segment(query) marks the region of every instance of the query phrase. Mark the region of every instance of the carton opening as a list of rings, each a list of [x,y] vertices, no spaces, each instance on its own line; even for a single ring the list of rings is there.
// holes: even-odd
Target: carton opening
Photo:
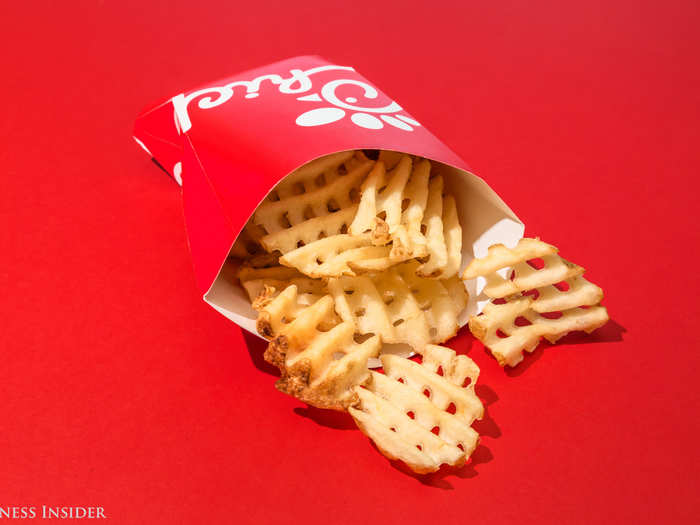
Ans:
[[[468,172],[443,163],[428,159],[431,164],[431,175],[442,175],[444,183],[445,192],[454,196],[460,224],[462,228],[462,252],[460,273],[473,258],[485,256],[489,246],[498,242],[512,248],[524,234],[524,225],[492,189],[480,178]],[[237,277],[238,262],[229,256],[222,265],[217,277],[208,291],[204,296],[204,300],[223,315],[248,331],[259,336],[256,329],[257,314],[250,304],[247,293],[241,285]],[[480,312],[487,299],[478,293],[483,286],[475,281],[468,281],[464,283],[469,295],[467,306],[462,312],[458,320],[460,327],[465,325],[470,317]],[[383,351],[405,355],[410,354],[410,347],[403,344],[384,345]],[[278,184],[270,190],[264,201],[275,201]],[[279,182],[284,182],[293,174],[301,170],[297,169]],[[371,158],[373,152],[367,152],[367,156]],[[378,366],[378,361],[374,361],[372,366]],[[394,152],[397,159],[401,154]],[[336,210],[329,208],[329,213]]]

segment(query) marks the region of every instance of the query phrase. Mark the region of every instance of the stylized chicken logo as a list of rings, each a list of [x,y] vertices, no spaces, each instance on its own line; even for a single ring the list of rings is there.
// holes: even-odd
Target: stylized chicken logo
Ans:
[[[346,79],[339,79],[326,83],[321,90],[321,95],[316,93],[296,98],[300,101],[320,102],[324,100],[334,105],[330,107],[322,107],[307,111],[298,116],[296,120],[297,125],[307,127],[325,125],[338,121],[350,113],[350,120],[356,125],[366,129],[375,130],[381,129],[386,124],[405,131],[413,131],[413,128],[421,125],[416,121],[408,116],[397,113],[403,109],[394,101],[384,107],[364,107],[353,105],[358,102],[358,98],[349,96],[341,100],[336,94],[336,88],[345,85],[354,85],[363,88],[365,99],[376,99],[379,93],[374,87],[361,81]]]

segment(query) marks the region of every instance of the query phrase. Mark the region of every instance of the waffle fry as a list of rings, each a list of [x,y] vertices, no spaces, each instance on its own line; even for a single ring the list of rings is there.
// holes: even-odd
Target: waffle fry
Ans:
[[[446,287],[443,281],[420,278],[415,273],[418,263],[411,262],[396,266],[390,270],[365,276],[335,278],[328,281],[328,290],[334,298],[337,312],[344,321],[355,323],[360,334],[379,334],[385,343],[406,343],[419,352],[429,343],[443,342],[455,335],[459,327],[457,318],[467,303],[467,294],[462,283],[456,279]]]
[[[454,198],[450,196],[443,197],[443,180],[441,176],[430,177],[431,166],[429,161],[404,155],[396,162],[396,154],[381,154],[378,161],[363,184],[359,207],[349,230],[352,235],[370,234],[373,244],[379,246],[391,243],[390,258],[399,262],[414,258],[428,258],[418,271],[420,276],[433,278],[450,278],[458,272],[461,261],[462,232],[458,217]],[[385,169],[384,160],[395,164],[387,174]]]
[[[533,310],[533,298],[524,297],[501,304],[488,303],[484,308],[483,315],[472,317],[469,321],[469,329],[490,350],[501,366],[515,366],[523,360],[523,350],[531,352],[538,346],[542,337],[553,343],[571,331],[582,330],[589,333],[608,322],[607,310],[601,306],[594,306],[586,309],[580,308],[566,309],[558,319],[551,319],[542,316]],[[500,338],[499,332],[507,336]],[[515,324],[519,318],[521,325]]]
[[[381,152],[380,158],[362,186],[362,193],[357,214],[350,228],[350,232],[355,235],[371,232],[375,244],[386,244],[395,237],[399,238],[399,243],[392,253],[393,258],[403,260],[413,257],[422,257],[427,255],[425,239],[421,232],[421,222],[427,198],[427,191],[430,163],[426,160],[420,161],[414,170],[412,159],[407,155],[400,156],[400,160],[390,173],[386,174]],[[406,210],[401,210],[406,200]]]
[[[427,251],[430,259],[418,269],[419,275],[427,277],[436,276],[440,276],[447,263],[447,247],[445,243],[442,216],[443,202],[442,204],[443,182],[442,177],[434,177],[429,184],[428,199],[424,215],[423,222],[426,226],[425,236],[427,243]]]
[[[511,266],[521,262],[558,253],[558,249],[551,245],[545,243],[536,238],[521,238],[515,248],[510,249],[501,244],[492,245],[488,248],[487,257],[472,260],[463,273],[462,279],[466,280],[495,273],[497,270]]]
[[[455,276],[446,280],[420,278],[417,272],[419,265],[415,260],[395,267],[397,271],[408,285],[420,308],[425,314],[430,327],[431,343],[438,344],[446,341],[456,335],[459,328],[458,317],[467,305],[468,295],[463,283]]]
[[[325,284],[322,280],[308,278],[309,277],[297,277],[285,280],[267,279],[255,279],[242,282],[241,283],[247,294],[254,309],[258,310],[270,300],[274,298],[285,289],[289,286],[293,285],[297,287],[297,302],[301,305],[311,305],[323,296],[327,294],[327,288]]]
[[[359,161],[343,174],[340,169],[342,161],[347,159],[347,155],[336,154],[332,159],[332,163],[326,158],[314,161],[320,163],[312,170],[305,166],[294,172],[282,181],[258,207],[253,216],[253,222],[262,227],[268,236],[301,224],[313,218],[324,217],[336,212],[353,206],[359,197],[357,191],[362,181],[372,168],[375,162],[368,160]],[[262,237],[261,241],[264,247],[281,241],[277,238]],[[303,235],[308,235],[309,231],[304,231]],[[298,241],[292,244],[296,247]]]
[[[380,150],[379,153],[378,160],[384,163],[386,169],[390,170],[394,168],[400,161],[404,154],[395,151],[385,150]]]
[[[368,276],[344,277],[329,280],[328,288],[336,303],[336,311],[343,320],[355,324],[360,334],[379,334],[385,343],[405,343],[418,350],[424,348],[430,341],[430,328],[425,315],[402,278],[394,272],[385,272],[373,280]]]
[[[389,234],[401,223],[403,192],[411,174],[412,164],[410,157],[404,155],[399,163],[387,179],[384,162],[377,162],[362,186],[362,194],[357,214],[350,227],[350,232],[354,235],[372,232],[374,244],[381,245],[387,244],[391,238]],[[379,219],[378,215],[385,215]]]
[[[456,204],[454,197],[446,194],[443,198],[443,214],[442,218],[443,226],[443,234],[446,247],[447,257],[446,265],[441,274],[440,278],[449,278],[457,276],[460,268],[462,256],[462,229],[459,221]]]
[[[582,277],[585,269],[561,258],[555,247],[534,239],[521,239],[515,248],[509,249],[502,245],[491,246],[486,257],[472,261],[465,271],[463,277],[485,277],[486,285],[483,291],[489,298],[501,300],[499,304],[491,302],[485,306],[482,313],[469,319],[469,328],[475,336],[484,343],[502,366],[516,366],[523,358],[523,351],[533,352],[542,337],[553,343],[571,331],[580,330],[590,333],[605,324],[609,319],[606,308],[598,305],[604,296],[602,290]],[[509,280],[495,272],[508,268]],[[540,258],[544,266],[538,269],[532,260]],[[535,290],[534,296],[528,292]]]
[[[356,343],[353,338],[356,329],[352,323],[343,322],[329,329],[323,328],[333,316],[333,298],[325,296],[311,306],[293,312],[297,317],[281,329],[280,334],[271,341],[264,355],[266,360],[280,369],[282,375],[275,385],[277,389],[316,407],[338,410],[344,410],[358,399],[352,387],[363,384],[369,379],[368,359],[377,355],[381,344],[378,336],[371,337],[362,343]],[[292,304],[287,300],[285,306]]]
[[[300,288],[295,284],[291,284],[282,289],[264,285],[262,290],[253,301],[252,306],[258,313],[256,328],[259,334],[268,340],[281,334],[286,326],[297,318],[298,314],[324,297],[319,293],[326,288],[317,288],[315,283],[307,288]],[[340,321],[336,314],[332,312],[319,323],[321,328],[327,330],[337,325]],[[301,286],[308,285],[308,281],[302,281]]]
[[[349,225],[357,212],[357,204],[345,209],[320,217],[315,217],[290,227],[262,237],[261,242],[265,249],[270,252],[278,251],[285,254],[303,246],[310,244],[320,239],[346,233]]]
[[[478,445],[478,435],[471,425],[475,419],[483,418],[483,405],[474,392],[474,387],[480,371],[473,361],[465,356],[458,356],[450,349],[429,344],[424,350],[422,364],[392,355],[383,355],[381,359],[385,375],[371,371],[371,380],[364,389],[358,386],[353,389],[360,401],[348,410],[362,432],[372,440],[383,455],[393,460],[401,460],[417,473],[435,472],[443,465],[462,466]],[[462,386],[468,378],[470,382],[467,387]]]
[[[389,258],[390,247],[384,246],[373,246],[369,235],[354,236],[349,234],[340,234],[318,240],[312,243],[289,252],[280,258],[280,263],[297,269],[305,275],[316,278],[337,277],[348,275],[352,276],[371,271],[380,271],[388,268],[397,263]]]

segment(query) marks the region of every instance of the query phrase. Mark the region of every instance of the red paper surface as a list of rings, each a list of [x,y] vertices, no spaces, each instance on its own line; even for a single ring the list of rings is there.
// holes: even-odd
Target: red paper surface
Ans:
[[[112,2],[11,3],[3,7],[0,30],[3,35],[0,132],[0,290],[0,505],[100,505],[114,523],[524,523],[694,523],[699,513],[697,298],[700,292],[693,268],[698,255],[697,208],[700,128],[699,17],[695,2],[589,2],[575,6],[554,2],[504,2],[465,6],[400,2],[357,2],[340,7],[327,3],[150,3]],[[544,344],[513,372],[503,371],[465,331],[449,345],[477,360],[488,418],[477,427],[484,437],[471,465],[460,471],[418,478],[403,473],[381,457],[345,416],[313,410],[275,391],[269,368],[260,362],[263,345],[204,304],[196,288],[186,243],[179,188],[148,161],[130,138],[133,118],[146,102],[217,77],[308,52],[355,66],[470,164],[527,224],[527,231],[559,246],[563,256],[588,268],[586,277],[603,287],[613,321],[592,336],[569,336],[555,347]]]

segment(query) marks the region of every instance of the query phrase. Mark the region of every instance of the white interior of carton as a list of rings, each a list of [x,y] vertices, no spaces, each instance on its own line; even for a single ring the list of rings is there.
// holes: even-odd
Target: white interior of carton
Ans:
[[[498,242],[512,248],[524,234],[524,225],[492,189],[480,178],[468,172],[431,160],[433,172],[442,175],[445,182],[445,191],[452,194],[456,200],[459,218],[462,229],[462,257],[460,273],[473,258],[485,256],[489,246]],[[234,265],[227,261],[223,265],[216,279],[209,290],[204,296],[204,300],[223,315],[249,332],[259,336],[256,330],[256,313],[252,308],[246,293],[236,277]],[[477,295],[477,281],[466,281],[465,286],[469,294],[469,302],[459,319],[459,325],[464,326],[470,317],[480,312],[487,299]],[[384,351],[406,354],[410,351],[406,345],[385,345]]]

